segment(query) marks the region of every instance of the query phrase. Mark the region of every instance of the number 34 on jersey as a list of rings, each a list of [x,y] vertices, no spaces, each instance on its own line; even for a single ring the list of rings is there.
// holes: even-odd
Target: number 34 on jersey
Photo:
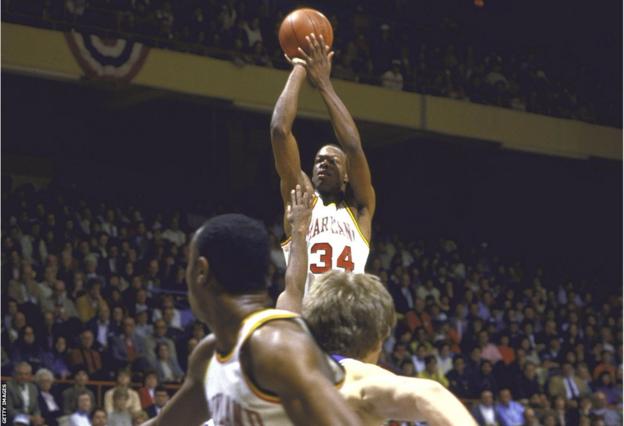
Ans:
[[[364,237],[359,229],[354,215],[348,206],[341,202],[337,207],[334,202],[326,206],[316,196],[313,200],[313,206],[311,222],[306,236],[308,251],[308,283],[306,283],[306,293],[313,276],[333,270],[341,270],[349,272],[364,273],[369,251],[368,241]],[[290,239],[281,245],[288,263],[290,251]]]

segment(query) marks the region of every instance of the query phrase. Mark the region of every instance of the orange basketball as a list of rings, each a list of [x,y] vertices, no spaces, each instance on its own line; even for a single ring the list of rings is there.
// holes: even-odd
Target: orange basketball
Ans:
[[[328,19],[320,12],[314,9],[306,8],[302,8],[293,11],[285,17],[280,26],[279,31],[279,40],[282,50],[290,57],[296,57],[300,55],[297,49],[299,46],[307,52],[309,47],[305,37],[312,33],[323,36],[325,43],[331,48],[333,41],[333,29]]]

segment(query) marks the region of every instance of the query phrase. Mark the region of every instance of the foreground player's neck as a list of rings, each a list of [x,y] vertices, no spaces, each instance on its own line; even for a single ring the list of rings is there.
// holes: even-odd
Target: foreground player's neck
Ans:
[[[234,295],[223,293],[215,297],[211,324],[217,340],[217,351],[223,354],[230,352],[236,344],[239,331],[245,318],[254,312],[265,309],[271,306],[271,302],[266,292],[252,294]]]

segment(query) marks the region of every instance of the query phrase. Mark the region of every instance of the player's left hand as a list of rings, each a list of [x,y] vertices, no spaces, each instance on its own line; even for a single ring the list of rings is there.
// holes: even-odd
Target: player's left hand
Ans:
[[[310,223],[312,210],[311,203],[311,196],[306,192],[302,191],[302,187],[297,184],[295,189],[291,190],[291,199],[288,205],[287,204],[286,215],[287,219],[291,226],[292,232],[302,232],[305,236]]]
[[[313,86],[319,87],[330,82],[331,64],[334,53],[325,42],[322,35],[316,36],[313,32],[305,38],[308,44],[307,52],[299,46],[298,50],[305,63],[308,77]]]

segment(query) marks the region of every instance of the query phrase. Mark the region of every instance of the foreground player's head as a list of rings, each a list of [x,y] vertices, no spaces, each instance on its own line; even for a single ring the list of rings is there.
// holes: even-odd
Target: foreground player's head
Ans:
[[[371,362],[377,362],[383,342],[389,335],[396,322],[393,299],[378,278],[370,274],[356,274],[337,271],[331,271],[316,278],[303,301],[302,313],[320,346],[330,353]]]
[[[222,294],[239,295],[265,292],[264,276],[267,270],[269,259],[269,238],[266,229],[260,222],[240,214],[227,214],[214,217],[197,230],[190,244],[189,262],[185,273],[189,290],[189,299],[193,313],[201,320],[208,321],[206,307],[215,296]]]
[[[324,145],[317,153],[315,157],[312,177],[312,181],[315,188],[320,194],[334,194],[344,192],[348,181],[347,170],[347,157],[340,147],[333,145]]]

